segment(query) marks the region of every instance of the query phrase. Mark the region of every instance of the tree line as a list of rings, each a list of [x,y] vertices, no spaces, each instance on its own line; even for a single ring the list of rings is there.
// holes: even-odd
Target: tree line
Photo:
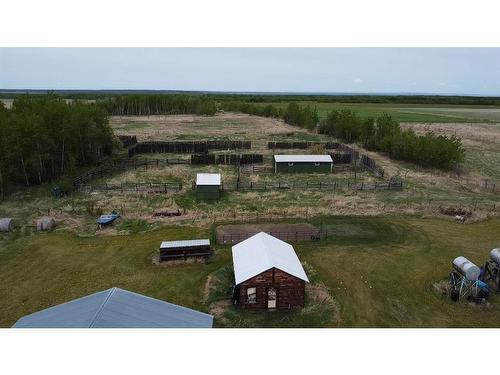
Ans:
[[[118,95],[105,99],[102,103],[107,110],[112,115],[117,115],[121,116],[132,115],[165,115],[186,114],[209,115],[214,115],[217,111],[217,105],[214,99],[203,96],[181,95],[140,95]]]
[[[320,124],[318,129],[319,133],[330,135],[349,143],[360,143],[367,149],[387,153],[392,159],[407,161],[422,166],[443,169],[450,169],[464,160],[465,150],[459,137],[438,135],[431,132],[424,135],[418,135],[411,129],[402,129],[398,122],[394,121],[388,114],[384,114],[375,119],[371,118],[361,121],[355,113],[348,109],[331,111]]]
[[[22,96],[15,99],[12,108],[8,109],[0,102],[0,196],[3,200],[6,189],[12,186],[22,184],[26,186],[43,183],[56,177],[71,174],[79,167],[95,165],[103,156],[111,154],[113,145],[113,132],[109,124],[108,116],[104,108],[95,104],[88,104],[77,101],[68,104],[64,99],[52,94],[41,96]]]
[[[288,106],[284,109],[279,108],[271,104],[263,105],[237,101],[231,101],[229,102],[222,102],[222,108],[227,111],[240,112],[263,117],[269,117],[282,119],[284,121],[288,124],[308,129],[314,131],[319,121],[319,115],[316,109],[308,105],[302,106],[294,102],[288,104]]]
[[[104,100],[118,96],[171,96],[176,95],[180,96],[205,97],[216,102],[229,101],[234,101],[256,103],[284,103],[309,101],[327,103],[370,103],[403,104],[427,104],[472,105],[500,105],[500,97],[453,95],[376,95],[320,94],[301,94],[287,93],[277,94],[255,93],[233,93],[167,90],[56,90],[55,93],[66,98],[77,99],[89,99]],[[0,98],[10,98],[26,94],[41,95],[47,94],[46,90],[0,90]]]

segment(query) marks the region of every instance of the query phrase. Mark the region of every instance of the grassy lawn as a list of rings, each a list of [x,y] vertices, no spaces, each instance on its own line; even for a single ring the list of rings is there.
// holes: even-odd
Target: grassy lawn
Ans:
[[[334,233],[330,238],[317,242],[300,242],[295,244],[299,257],[306,265],[313,287],[320,287],[334,299],[327,305],[309,293],[306,310],[287,313],[245,313],[229,305],[216,320],[216,326],[256,327],[307,327],[499,327],[500,310],[497,296],[493,297],[488,306],[478,307],[463,303],[455,304],[435,291],[433,284],[447,278],[452,258],[462,254],[478,264],[484,263],[491,248],[500,246],[500,220],[496,219],[466,225],[444,220],[398,216],[388,217],[328,217],[311,220],[314,224],[328,226]],[[226,304],[230,288],[232,262],[229,247],[216,247],[215,257],[207,263],[188,263],[157,266],[151,260],[161,240],[203,237],[210,235],[208,227],[168,227],[152,230],[140,222],[123,222],[137,234],[108,236],[104,235],[84,237],[64,231],[40,234],[18,233],[0,236],[0,326],[8,327],[23,315],[97,291],[115,286],[204,311],[210,311],[214,303]],[[207,281],[216,278],[219,283],[207,297]]]

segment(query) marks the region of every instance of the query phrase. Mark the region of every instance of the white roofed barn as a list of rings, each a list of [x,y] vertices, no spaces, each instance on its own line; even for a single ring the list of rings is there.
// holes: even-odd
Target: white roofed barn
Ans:
[[[309,281],[305,272],[292,246],[285,242],[263,232],[261,232],[232,247],[233,262],[235,278],[235,288],[232,299],[242,308],[251,309],[290,309],[304,307],[305,283]]]

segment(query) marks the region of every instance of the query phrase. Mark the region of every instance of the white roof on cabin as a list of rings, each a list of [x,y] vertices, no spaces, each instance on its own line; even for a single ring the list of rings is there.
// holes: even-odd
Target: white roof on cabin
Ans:
[[[261,273],[274,267],[289,274],[305,281],[309,282],[306,274],[292,246],[289,244],[264,232],[261,232],[243,241],[232,247],[233,264],[236,284],[239,284]]]
[[[198,239],[194,240],[190,240],[168,241],[163,241],[160,246],[161,249],[174,248],[186,247],[203,246],[210,246],[210,240],[208,239]]]
[[[274,158],[276,162],[328,162],[332,163],[333,161],[330,155],[274,155]]]
[[[221,174],[217,173],[198,173],[196,179],[196,185],[221,185]]]

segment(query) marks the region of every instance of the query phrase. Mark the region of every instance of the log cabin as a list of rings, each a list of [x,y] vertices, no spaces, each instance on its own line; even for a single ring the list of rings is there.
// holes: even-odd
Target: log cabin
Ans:
[[[233,293],[233,303],[244,309],[295,309],[304,307],[305,293],[305,283],[309,281],[305,272],[292,246],[287,243],[264,232],[261,232],[232,247],[232,251],[235,282]]]

